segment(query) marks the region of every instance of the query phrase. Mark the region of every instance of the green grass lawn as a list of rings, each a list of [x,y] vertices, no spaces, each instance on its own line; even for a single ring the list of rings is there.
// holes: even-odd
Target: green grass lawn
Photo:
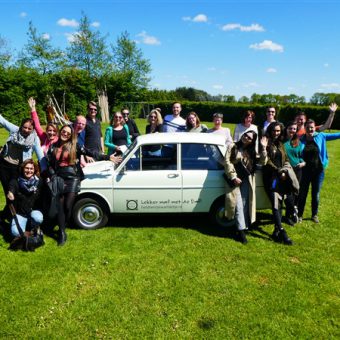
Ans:
[[[232,231],[209,225],[208,219],[185,215],[146,217],[111,217],[109,227],[93,231],[68,229],[68,241],[64,247],[57,247],[55,239],[46,237],[46,245],[31,253],[8,251],[6,241],[0,238],[0,338],[67,338],[132,339],[136,338],[177,339],[218,339],[239,338],[280,339],[284,338],[325,339],[340,337],[339,322],[340,315],[339,286],[340,192],[338,170],[340,166],[340,141],[328,142],[330,162],[321,194],[320,224],[310,222],[310,200],[307,201],[304,223],[286,228],[295,245],[290,247],[272,242],[270,238],[273,228],[268,212],[259,212],[260,230],[249,233],[249,243],[245,246],[234,240]],[[5,142],[8,133],[0,128],[0,141]],[[138,123],[144,133],[145,123],[139,120]],[[1,205],[5,201],[1,194]]]

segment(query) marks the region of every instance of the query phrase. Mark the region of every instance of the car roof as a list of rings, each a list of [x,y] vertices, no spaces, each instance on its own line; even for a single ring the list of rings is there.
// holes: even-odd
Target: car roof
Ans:
[[[179,132],[175,133],[157,133],[141,135],[137,137],[137,144],[162,143],[201,143],[212,144],[216,145],[225,146],[225,139],[223,136],[210,133],[202,133]]]

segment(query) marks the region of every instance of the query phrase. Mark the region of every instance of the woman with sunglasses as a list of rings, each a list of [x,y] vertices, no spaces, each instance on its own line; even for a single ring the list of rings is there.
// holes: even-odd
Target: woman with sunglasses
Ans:
[[[281,242],[287,245],[292,245],[292,241],[288,236],[285,230],[282,226],[282,211],[283,201],[285,201],[287,211],[290,212],[294,211],[293,197],[293,193],[297,193],[299,189],[298,181],[287,157],[283,143],[282,144],[284,126],[279,122],[273,122],[268,127],[266,133],[268,140],[267,150],[268,160],[266,164],[263,168],[263,178],[264,186],[270,200],[272,207],[272,211],[275,228],[272,236],[274,241]]]
[[[255,192],[256,186],[255,180],[256,162],[256,151],[255,147],[257,140],[257,134],[253,130],[249,130],[242,135],[239,141],[231,144],[227,147],[227,151],[225,157],[225,174],[227,181],[226,188],[225,211],[226,218],[231,219],[236,219],[236,225],[240,242],[244,244],[248,242],[246,237],[245,230],[249,228],[256,218],[256,196]],[[260,163],[265,165],[267,154],[266,156],[267,137],[262,137],[261,142],[262,148],[262,152],[260,156]]]
[[[163,132],[163,120],[159,108],[158,108],[151,110],[149,115],[148,116],[147,120],[149,124],[146,127],[145,133],[148,134],[156,133],[160,133]],[[161,157],[161,146],[159,145],[149,145],[151,146],[146,145],[144,148],[145,155],[157,157]]]
[[[80,184],[83,175],[79,163],[81,155],[89,156],[93,157],[95,154],[84,147],[80,147],[77,141],[77,136],[73,129],[70,125],[65,125],[60,129],[58,142],[51,145],[48,151],[47,156],[49,164],[49,173],[50,177],[56,175],[62,178],[64,183],[63,192],[59,194],[59,200],[58,205],[59,209],[57,217],[59,228],[58,240],[57,240],[59,247],[65,244],[67,237],[65,230],[71,219],[72,208],[77,194],[80,190]],[[121,157],[117,157],[114,155],[100,155],[100,160],[110,160],[118,164],[121,160]]]
[[[130,134],[128,126],[125,122],[121,112],[116,112],[111,120],[110,125],[106,130],[105,133],[104,145],[108,148],[108,155],[115,153],[120,154],[124,153],[127,149],[127,148],[131,143]]]
[[[41,128],[40,121],[38,115],[36,111],[36,102],[34,98],[30,97],[28,101],[29,106],[31,110],[31,117],[33,121],[35,126],[35,130],[40,140],[42,149],[45,155],[46,155],[47,152],[51,144],[57,142],[58,138],[58,128],[56,124],[49,122],[46,126],[46,131],[43,131],[42,126]]]

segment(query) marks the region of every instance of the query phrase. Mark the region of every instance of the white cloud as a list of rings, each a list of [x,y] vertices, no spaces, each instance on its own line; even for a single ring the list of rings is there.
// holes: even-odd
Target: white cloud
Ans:
[[[248,88],[256,88],[260,86],[260,85],[255,82],[251,82],[244,84],[243,87]]]
[[[24,18],[28,15],[27,14],[26,12],[22,12],[18,15],[22,18]]]
[[[269,50],[273,52],[283,52],[284,50],[283,46],[273,42],[269,40],[264,40],[263,42],[259,43],[251,44],[249,47],[249,48],[257,50]]]
[[[212,86],[213,88],[219,90],[223,89],[223,85],[216,84]]]
[[[100,26],[100,22],[96,21],[94,22],[92,22],[91,25],[92,27],[96,27],[96,28]]]
[[[265,31],[264,27],[258,24],[252,24],[249,26],[244,26],[238,23],[231,23],[223,26],[222,25],[222,30],[224,31],[239,30],[242,32],[249,32],[253,31],[257,32],[261,32]]]
[[[67,37],[68,42],[74,42],[78,34],[77,32],[73,33],[65,33],[66,39]]]
[[[195,22],[207,22],[208,20],[207,16],[204,14],[198,14],[198,15],[194,17],[192,21]]]
[[[48,33],[44,33],[42,36],[42,38],[46,40],[50,40],[50,35]]]
[[[326,84],[321,84],[321,88],[326,89],[332,90],[336,89],[340,89],[340,84],[338,83],[324,83]]]
[[[265,71],[268,73],[276,73],[277,71],[277,69],[273,68],[269,68]]]
[[[194,17],[193,18],[189,16],[182,17],[183,22],[184,21],[201,22],[208,22],[208,17],[204,14],[199,14]]]
[[[62,18],[58,20],[57,23],[59,26],[68,27],[78,27],[79,25],[79,24],[75,19],[71,19],[71,20],[64,18]]]
[[[160,45],[161,43],[156,37],[148,35],[146,31],[142,31],[141,33],[137,34],[138,35],[136,36],[141,38],[141,42],[147,45]]]

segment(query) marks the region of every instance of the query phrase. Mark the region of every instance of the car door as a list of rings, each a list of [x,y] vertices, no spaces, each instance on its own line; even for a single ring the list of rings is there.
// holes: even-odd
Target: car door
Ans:
[[[177,144],[170,144],[174,152],[168,157],[159,157],[149,156],[145,146],[140,146],[131,156],[126,163],[123,171],[121,171],[114,176],[113,190],[113,208],[114,212],[125,213],[134,213],[138,212],[143,213],[182,212],[182,177],[178,165],[178,159]]]
[[[208,212],[215,199],[224,194],[224,181],[222,176],[224,167],[223,164],[223,157],[217,145],[201,143],[183,143],[181,146],[181,165],[183,180],[183,212]]]

